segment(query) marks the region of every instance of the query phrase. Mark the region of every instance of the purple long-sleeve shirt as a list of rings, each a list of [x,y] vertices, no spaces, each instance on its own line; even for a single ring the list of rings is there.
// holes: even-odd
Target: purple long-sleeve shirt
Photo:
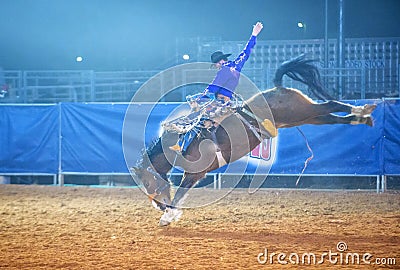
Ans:
[[[240,74],[244,64],[248,59],[250,55],[251,51],[254,47],[256,43],[256,36],[252,35],[243,50],[234,61],[228,61],[223,64],[217,74],[213,81],[206,89],[208,92],[216,94],[221,94],[231,98],[233,93],[239,82]]]

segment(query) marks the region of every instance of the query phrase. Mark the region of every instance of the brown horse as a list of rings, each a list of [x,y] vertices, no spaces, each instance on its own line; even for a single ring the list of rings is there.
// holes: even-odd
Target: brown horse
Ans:
[[[303,82],[321,99],[330,99],[321,86],[319,73],[318,69],[302,56],[283,63],[276,72],[274,80],[275,87],[257,94],[244,102],[244,107],[220,122],[215,132],[214,140],[207,129],[203,129],[190,145],[184,155],[177,155],[167,147],[176,143],[177,134],[165,131],[162,136],[144,151],[142,159],[134,169],[134,177],[143,184],[146,191],[154,206],[165,212],[160,220],[160,225],[164,226],[179,218],[181,214],[181,204],[186,193],[192,187],[209,172],[234,161],[246,155],[259,144],[263,139],[274,136],[276,129],[291,127],[307,124],[321,125],[326,124],[362,124],[373,125],[371,114],[377,105],[354,106],[340,102],[331,100],[320,103],[315,102],[298,90],[282,87],[282,79],[285,74],[295,80]],[[184,174],[180,184],[173,198],[171,200],[171,185],[167,178],[167,174],[173,166],[178,166],[184,169]],[[273,123],[272,129],[262,124],[266,119]],[[344,116],[339,116],[332,113],[341,112],[348,113]],[[221,150],[218,156],[216,149]]]

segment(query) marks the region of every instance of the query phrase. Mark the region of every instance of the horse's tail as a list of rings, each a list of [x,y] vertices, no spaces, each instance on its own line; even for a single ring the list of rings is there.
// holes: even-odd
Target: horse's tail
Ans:
[[[289,61],[283,62],[277,70],[273,81],[275,86],[278,87],[282,86],[282,79],[285,74],[292,79],[298,81],[302,82],[308,86],[310,91],[318,98],[322,100],[331,100],[333,99],[324,89],[322,85],[319,71],[317,67],[311,64],[314,60],[305,60],[305,54],[303,54]]]

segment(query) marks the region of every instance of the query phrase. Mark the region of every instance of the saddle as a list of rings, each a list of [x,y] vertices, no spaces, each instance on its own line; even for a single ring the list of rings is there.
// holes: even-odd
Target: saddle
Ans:
[[[236,112],[239,107],[239,102],[236,98],[235,100],[226,102],[222,100],[216,99],[215,97],[205,98],[203,94],[199,94],[192,96],[188,96],[187,99],[191,109],[190,113],[184,116],[179,117],[170,121],[162,122],[161,124],[164,130],[177,133],[182,134],[186,133],[194,128],[201,129],[205,128],[209,129],[214,126],[215,123],[219,123],[229,116]]]
[[[202,129],[207,129],[209,130],[217,124],[221,123],[224,119],[233,114],[235,114],[254,134],[261,142],[265,136],[266,138],[277,137],[277,129],[272,121],[268,119],[261,119],[254,114],[243,107],[243,100],[239,95],[235,95],[233,100],[227,102],[213,98],[204,101],[199,98],[200,95],[202,99],[205,95],[201,94],[187,97],[188,102],[191,108],[191,112],[187,115],[168,121],[161,123],[162,126],[165,131],[174,132],[180,134],[184,134],[193,129],[198,132]],[[240,111],[244,113],[256,120],[259,124],[260,128],[257,128],[251,124],[242,116],[238,112]]]

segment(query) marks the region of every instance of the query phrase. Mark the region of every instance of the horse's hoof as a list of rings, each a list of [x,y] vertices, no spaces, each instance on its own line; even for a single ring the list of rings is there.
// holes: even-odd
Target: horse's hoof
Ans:
[[[183,213],[182,210],[175,208],[167,208],[164,212],[164,213],[161,217],[159,222],[159,226],[165,226],[169,225],[172,221],[178,221]]]
[[[375,126],[374,125],[373,118],[371,117],[367,117],[366,122],[365,124],[371,127]]]
[[[367,117],[355,117],[357,118],[349,123],[352,125],[365,124],[371,127],[373,127],[374,124],[373,119],[373,118],[369,116]]]
[[[367,115],[369,115],[376,109],[377,105],[375,104],[368,104],[364,105],[364,113]]]
[[[360,117],[364,117],[368,116],[374,111],[377,106],[376,104],[366,104],[362,106],[357,106],[353,107],[351,113],[355,115]]]
[[[166,220],[160,219],[159,224],[160,227],[164,227],[170,225],[168,224],[172,223]]]

